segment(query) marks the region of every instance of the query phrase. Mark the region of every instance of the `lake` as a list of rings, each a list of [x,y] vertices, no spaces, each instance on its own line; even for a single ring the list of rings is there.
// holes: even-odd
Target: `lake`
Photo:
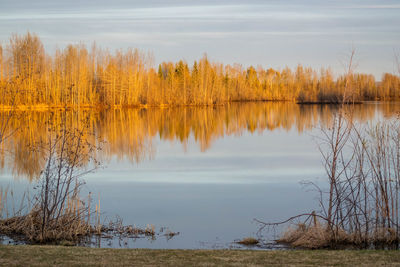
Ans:
[[[50,132],[64,124],[69,128],[87,126],[91,134],[87,136],[87,141],[102,147],[94,156],[102,164],[96,171],[85,176],[84,194],[91,191],[95,200],[100,199],[103,219],[121,217],[124,223],[144,227],[150,223],[158,229],[164,227],[179,234],[170,239],[160,235],[153,241],[146,238],[101,240],[100,246],[143,248],[238,248],[234,241],[250,236],[256,236],[259,226],[254,222],[254,218],[264,221],[280,221],[296,214],[319,209],[316,193],[302,185],[302,181],[311,181],[323,186],[325,182],[323,165],[318,146],[321,135],[321,128],[329,126],[339,107],[332,105],[299,105],[289,102],[255,102],[251,103],[232,103],[224,106],[97,110],[89,109],[62,111],[18,111],[11,120],[9,130],[12,134],[1,146],[1,160],[0,187],[13,190],[13,196],[9,195],[8,203],[19,200],[23,193],[35,184],[35,179],[45,164],[42,153],[28,149],[38,143],[45,141]],[[371,102],[354,106],[354,120],[359,124],[373,123],[379,120],[396,116],[400,109],[400,103],[385,103]],[[263,233],[271,238],[281,230],[276,228],[277,232]]]

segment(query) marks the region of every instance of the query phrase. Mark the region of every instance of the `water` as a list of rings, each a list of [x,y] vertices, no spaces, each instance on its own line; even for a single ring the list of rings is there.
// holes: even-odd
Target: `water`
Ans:
[[[329,125],[337,108],[333,106],[301,105],[282,103],[260,103],[232,104],[226,107],[110,110],[106,111],[93,110],[67,111],[64,122],[62,112],[22,112],[13,120],[11,129],[19,129],[4,143],[3,170],[0,176],[0,186],[12,188],[16,200],[27,187],[32,187],[35,176],[44,164],[39,152],[33,152],[26,149],[33,143],[43,141],[52,129],[46,126],[46,121],[56,128],[63,123],[71,127],[77,127],[88,121],[92,132],[97,138],[88,135],[87,140],[104,140],[103,148],[96,156],[102,163],[102,167],[95,172],[85,176],[84,191],[93,193],[95,199],[100,198],[103,218],[112,218],[116,215],[120,216],[124,223],[144,227],[148,224],[154,224],[157,230],[163,226],[180,234],[169,239],[161,235],[154,240],[145,239],[101,240],[100,246],[143,248],[238,248],[234,241],[250,236],[256,236],[259,226],[254,222],[254,218],[264,221],[280,221],[296,214],[319,209],[316,193],[303,186],[301,181],[312,181],[324,186],[324,172],[318,147],[320,128]],[[394,116],[400,108],[398,104],[369,103],[356,106],[354,116],[357,123],[366,123]],[[263,233],[270,238],[274,238],[274,232]]]

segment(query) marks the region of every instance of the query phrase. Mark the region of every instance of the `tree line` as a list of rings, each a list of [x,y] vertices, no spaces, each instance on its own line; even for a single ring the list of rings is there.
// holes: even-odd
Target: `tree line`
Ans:
[[[152,106],[205,105],[222,104],[235,101],[286,101],[340,103],[345,101],[382,100],[396,100],[400,98],[400,76],[392,74],[384,73],[379,84],[371,74],[350,73],[335,78],[330,69],[323,69],[319,71],[299,65],[293,70],[287,67],[279,71],[271,68],[253,67],[244,68],[241,64],[228,65],[212,62],[205,55],[190,66],[186,61],[172,62],[164,62],[155,67],[153,56],[137,49],[117,50],[113,53],[97,47],[94,43],[89,50],[84,44],[70,45],[63,49],[57,49],[53,55],[47,54],[39,37],[34,34],[28,33],[22,36],[13,35],[4,49],[0,44],[0,105],[68,107],[103,106],[110,107],[147,105]],[[343,95],[348,95],[347,99],[343,101]],[[345,89],[350,91],[344,94]]]

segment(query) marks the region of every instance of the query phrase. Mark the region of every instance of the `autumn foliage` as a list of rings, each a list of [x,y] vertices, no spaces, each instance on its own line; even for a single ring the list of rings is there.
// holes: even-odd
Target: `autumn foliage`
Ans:
[[[97,106],[114,107],[149,105],[147,106],[206,105],[222,104],[234,101],[268,101],[281,100],[303,102],[321,102],[338,103],[343,102],[343,91],[349,87],[351,91],[348,101],[379,100],[394,100],[400,98],[400,76],[385,73],[378,84],[372,75],[353,73],[335,78],[329,69],[316,70],[299,65],[294,71],[286,67],[280,71],[271,68],[253,67],[244,68],[241,64],[227,65],[210,62],[206,55],[189,67],[188,62],[180,61],[176,63],[165,62],[154,68],[152,56],[136,49],[118,50],[113,53],[97,48],[95,44],[89,49],[83,45],[69,45],[63,49],[58,49],[52,56],[46,53],[42,43],[37,35],[28,33],[23,36],[13,35],[4,49],[0,46],[0,105],[9,106],[13,104],[20,106],[71,107]]]

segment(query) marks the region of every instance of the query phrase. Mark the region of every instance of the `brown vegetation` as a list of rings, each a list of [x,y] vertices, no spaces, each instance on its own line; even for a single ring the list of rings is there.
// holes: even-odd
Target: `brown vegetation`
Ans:
[[[22,196],[20,208],[16,211],[12,202],[13,210],[11,217],[9,213],[10,207],[6,207],[8,190],[0,190],[0,235],[5,235],[33,243],[66,243],[75,244],[89,239],[96,234],[99,238],[104,234],[108,236],[131,237],[135,238],[146,236],[154,237],[156,233],[154,226],[150,225],[143,229],[132,226],[124,226],[121,220],[112,221],[107,225],[102,224],[100,217],[100,198],[93,210],[91,192],[86,200],[81,197],[80,190],[83,183],[81,177],[97,168],[100,163],[94,156],[95,152],[100,148],[99,142],[91,143],[87,137],[91,135],[87,122],[79,128],[67,128],[66,117],[64,112],[61,118],[62,127],[57,128],[50,121],[45,125],[49,130],[45,140],[41,140],[29,149],[39,151],[43,157],[44,165],[38,175],[35,186],[37,191],[32,198]],[[171,237],[178,233],[166,233]]]
[[[40,142],[34,145],[31,149],[43,152],[45,164],[43,169],[39,174],[37,185],[37,192],[32,199],[28,199],[28,203],[33,208],[24,207],[25,210],[20,210],[16,213],[14,212],[13,217],[0,220],[0,233],[8,235],[20,235],[29,241],[42,243],[53,242],[59,240],[65,240],[72,241],[77,240],[82,236],[87,236],[96,230],[91,224],[90,195],[87,204],[81,199],[79,193],[82,183],[79,178],[86,173],[92,171],[83,169],[89,161],[94,163],[91,166],[96,169],[97,163],[91,155],[94,153],[95,147],[83,138],[86,127],[82,127],[81,130],[71,129],[67,129],[65,126],[58,130],[53,129],[44,142]],[[53,126],[49,122],[45,127],[52,128]],[[95,216],[99,216],[98,211]]]
[[[312,248],[331,247],[339,247],[345,245],[367,248],[372,246],[379,247],[383,246],[398,248],[400,240],[400,216],[399,212],[400,202],[400,126],[398,120],[389,120],[377,123],[373,126],[359,126],[352,120],[351,112],[343,108],[336,117],[330,128],[322,130],[324,137],[320,146],[328,181],[328,191],[312,183],[320,196],[321,211],[317,213],[301,214],[279,223],[261,223],[263,227],[285,223],[306,216],[306,220],[293,228],[289,228],[278,241],[295,246]]]
[[[154,69],[152,56],[136,49],[118,50],[114,53],[100,49],[94,45],[89,50],[83,45],[68,45],[65,49],[57,50],[53,56],[47,55],[39,38],[33,34],[28,33],[23,36],[13,35],[5,49],[0,49],[0,88],[1,94],[0,105],[9,106],[14,103],[20,108],[73,107],[101,106],[114,107],[147,105],[151,106],[200,105],[222,104],[234,101],[275,100],[285,100],[301,102],[318,102],[325,103],[356,102],[364,100],[394,100],[400,98],[400,76],[387,73],[383,75],[381,83],[377,83],[372,75],[352,73],[335,78],[329,68],[318,71],[300,65],[294,70],[287,68],[280,71],[269,68],[253,67],[244,68],[240,65],[226,65],[210,62],[206,55],[191,66],[182,60],[176,63],[164,62]],[[345,88],[352,88],[351,92],[343,99]]]
[[[237,243],[243,245],[250,246],[257,245],[259,242],[259,240],[255,238],[251,237],[246,237],[248,238],[243,238],[243,239],[236,242]]]
[[[398,248],[400,241],[400,215],[399,211],[400,203],[400,118],[388,119],[382,122],[375,122],[371,125],[358,125],[354,119],[354,105],[347,106],[342,103],[331,124],[326,128],[323,124],[321,130],[322,136],[319,145],[327,177],[328,189],[324,189],[314,183],[310,183],[319,194],[319,201],[322,211],[297,215],[282,222],[274,223],[267,223],[258,221],[261,225],[261,230],[266,227],[284,224],[306,216],[305,221],[296,224],[295,228],[289,228],[278,241],[297,247],[317,248],[330,247],[336,248],[343,245],[365,248],[374,247]],[[348,99],[354,91],[350,83],[346,83],[342,99]],[[353,50],[350,56],[346,77],[352,76],[353,71],[353,58],[356,50]]]

